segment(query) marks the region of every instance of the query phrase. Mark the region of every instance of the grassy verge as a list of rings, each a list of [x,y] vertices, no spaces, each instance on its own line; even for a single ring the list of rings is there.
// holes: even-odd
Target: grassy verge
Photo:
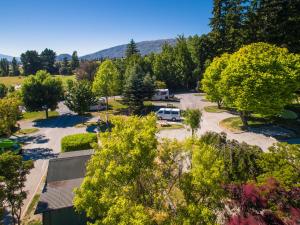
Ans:
[[[205,108],[204,106],[204,110],[207,112],[212,113],[217,113],[226,112],[226,110],[222,108],[218,108],[217,106],[206,106]]]
[[[36,194],[33,198],[30,204],[29,205],[24,217],[22,220],[22,224],[31,225],[42,225],[41,217],[36,215],[34,215],[34,211],[38,203],[40,196],[40,194]]]
[[[239,132],[245,130],[245,127],[244,127],[240,118],[241,117],[230,117],[225,119],[221,121],[220,121],[219,125],[222,127],[227,129],[233,132]],[[251,120],[249,120],[248,123],[250,127],[253,126],[257,126],[264,125],[265,123],[261,121]]]
[[[37,128],[28,128],[24,129],[21,129],[19,130],[14,134],[18,135],[22,135],[31,134],[39,131],[39,129]]]
[[[205,93],[198,93],[194,94],[194,96],[205,96],[207,94]]]
[[[184,125],[180,124],[167,124],[163,125],[161,124],[157,124],[157,127],[159,131],[165,130],[176,129],[180,129],[184,128]]]
[[[45,111],[39,111],[35,112],[26,112],[22,114],[22,119],[25,120],[33,120],[46,119]],[[60,114],[56,111],[50,111],[48,112],[49,118],[58,116]]]

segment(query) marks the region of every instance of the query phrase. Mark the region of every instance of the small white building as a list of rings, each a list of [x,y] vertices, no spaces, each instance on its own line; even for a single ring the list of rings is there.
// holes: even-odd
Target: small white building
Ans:
[[[152,100],[168,100],[170,97],[169,93],[169,89],[157,89],[156,88],[155,93],[152,98]]]

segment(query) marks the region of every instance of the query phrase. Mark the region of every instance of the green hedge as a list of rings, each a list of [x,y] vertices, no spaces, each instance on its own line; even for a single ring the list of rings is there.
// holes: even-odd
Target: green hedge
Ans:
[[[81,150],[92,149],[91,144],[97,142],[97,135],[94,133],[82,133],[84,134],[79,134],[69,135],[62,138],[61,143],[61,151],[64,152],[74,151]]]

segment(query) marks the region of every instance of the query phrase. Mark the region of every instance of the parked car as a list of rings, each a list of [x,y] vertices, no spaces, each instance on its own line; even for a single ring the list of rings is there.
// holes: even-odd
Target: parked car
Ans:
[[[90,106],[90,111],[98,111],[106,109],[106,102],[105,98],[101,97],[102,98],[98,98],[96,104]]]
[[[22,153],[22,149],[20,144],[17,142],[13,140],[9,139],[0,139],[0,154],[1,154],[7,151],[11,151],[17,154],[21,154]]]
[[[152,100],[168,100],[170,98],[169,89],[156,89],[154,94],[152,98]]]
[[[157,117],[161,120],[169,120],[176,121],[181,120],[180,109],[174,108],[160,108],[156,113]]]

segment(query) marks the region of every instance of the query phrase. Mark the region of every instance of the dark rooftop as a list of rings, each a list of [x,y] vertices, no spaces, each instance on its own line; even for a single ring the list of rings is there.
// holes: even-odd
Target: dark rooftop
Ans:
[[[91,157],[94,152],[93,150],[84,150],[82,151],[77,151],[65,153],[61,153],[57,158],[49,160],[49,163],[46,181],[45,185],[43,190],[35,213],[41,213],[57,209],[73,206],[74,188],[79,187],[83,180],[86,170],[86,166],[87,162]]]

